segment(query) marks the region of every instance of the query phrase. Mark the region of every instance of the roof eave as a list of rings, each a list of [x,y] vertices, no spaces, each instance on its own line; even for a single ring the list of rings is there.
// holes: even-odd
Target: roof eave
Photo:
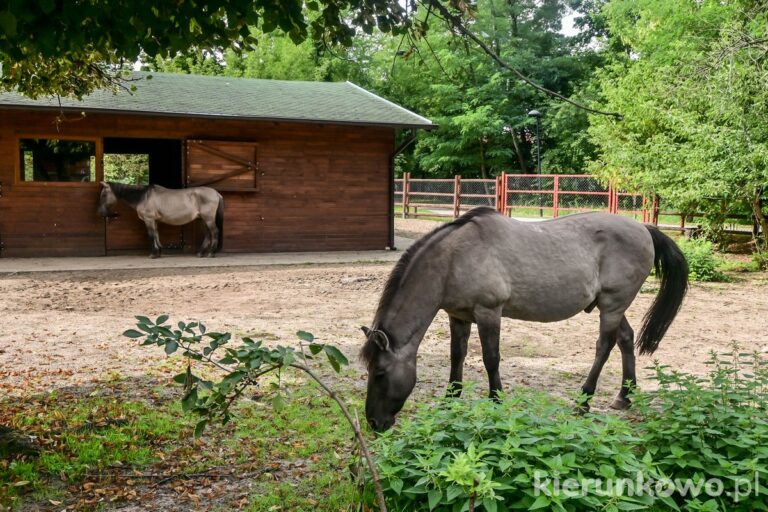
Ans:
[[[186,117],[202,119],[236,120],[245,121],[273,122],[310,124],[322,124],[375,127],[399,129],[403,128],[422,129],[429,131],[435,129],[439,126],[434,124],[404,123],[392,123],[368,121],[353,121],[318,119],[309,119],[274,117],[237,116],[216,114],[149,111],[135,110],[65,107],[15,104],[0,104],[0,110],[30,110],[44,112],[82,112],[98,114],[128,115],[170,117]]]

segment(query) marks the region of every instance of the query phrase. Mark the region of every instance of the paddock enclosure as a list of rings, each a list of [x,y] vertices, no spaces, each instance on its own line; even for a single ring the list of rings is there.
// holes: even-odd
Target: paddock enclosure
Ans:
[[[172,188],[205,185],[219,190],[225,199],[224,252],[264,252],[384,249],[393,246],[393,162],[397,132],[435,126],[425,119],[350,83],[296,82],[184,75],[136,73],[128,84],[137,90],[99,91],[79,102],[75,100],[31,99],[12,94],[0,94],[0,257],[93,256],[147,250],[146,229],[127,206],[119,208],[117,219],[106,220],[96,213],[100,181],[107,177],[105,169],[117,155],[121,165],[133,165],[139,184],[157,184]],[[204,230],[196,223],[183,227],[163,226],[160,239],[167,251],[193,252]]]

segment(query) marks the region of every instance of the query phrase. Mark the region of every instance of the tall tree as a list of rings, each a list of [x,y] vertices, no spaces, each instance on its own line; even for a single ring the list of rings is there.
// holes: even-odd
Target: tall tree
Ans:
[[[482,177],[508,172],[530,172],[536,165],[532,155],[534,121],[526,113],[534,107],[544,113],[542,135],[545,169],[554,171],[580,172],[594,149],[586,138],[587,116],[576,107],[566,106],[531,87],[508,69],[501,67],[472,41],[462,37],[453,29],[441,30],[433,25],[439,21],[422,15],[431,28],[423,39],[404,39],[400,50],[410,58],[383,71],[389,96],[400,101],[410,101],[411,106],[441,126],[437,131],[420,135],[414,151],[422,175]],[[583,47],[578,40],[559,33],[567,4],[559,0],[479,0],[470,25],[474,33],[479,34],[492,51],[512,67],[542,86],[565,96],[570,96],[587,81],[600,61],[593,49]],[[564,137],[558,132],[565,127],[570,131]]]
[[[674,207],[686,211],[703,211],[708,214],[709,227],[716,233],[721,227],[724,213],[740,208],[753,214],[767,233],[766,211],[762,202],[768,183],[768,66],[768,4],[763,0],[610,0],[605,9],[612,37],[618,38],[629,50],[605,69],[601,78],[602,94],[609,106],[625,113],[623,120],[592,118],[591,137],[601,152],[595,168],[603,175],[623,182],[630,187],[659,194]]]
[[[242,0],[180,1],[176,0],[84,0],[75,2],[64,0],[8,0],[0,5],[0,60],[3,72],[0,81],[0,90],[15,90],[32,97],[43,95],[69,95],[81,97],[97,88],[120,84],[116,69],[125,64],[131,65],[143,55],[169,57],[197,48],[222,51],[228,49],[255,49],[258,42],[250,28],[257,27],[265,34],[282,29],[296,44],[308,38],[330,44],[350,45],[358,29],[368,34],[377,28],[383,32],[402,33],[412,27],[406,8],[399,3],[388,0],[285,0],[277,2]]]

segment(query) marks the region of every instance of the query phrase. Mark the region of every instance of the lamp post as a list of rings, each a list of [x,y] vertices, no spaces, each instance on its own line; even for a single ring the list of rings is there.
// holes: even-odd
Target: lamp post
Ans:
[[[537,160],[537,172],[538,176],[537,181],[539,192],[540,217],[543,217],[543,198],[541,192],[541,176],[542,172],[541,165],[541,155],[540,132],[540,119],[542,115],[539,111],[534,109],[529,111],[527,115],[536,119],[536,138]]]

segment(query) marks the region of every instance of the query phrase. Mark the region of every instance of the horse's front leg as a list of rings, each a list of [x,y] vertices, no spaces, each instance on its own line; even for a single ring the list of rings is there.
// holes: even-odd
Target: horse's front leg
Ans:
[[[161,254],[162,247],[160,243],[159,234],[157,224],[155,220],[145,219],[145,224],[150,245],[150,258],[159,258]]]
[[[467,322],[454,317],[450,317],[451,347],[451,368],[448,388],[446,394],[449,397],[456,397],[460,396],[462,391],[463,369],[465,359],[468,347],[468,340],[471,330],[471,322]]]
[[[488,308],[479,306],[474,309],[475,322],[477,323],[479,336],[481,341],[483,360],[488,375],[489,383],[489,396],[495,400],[498,400],[498,394],[502,390],[502,386],[499,372],[500,356],[499,346],[500,342],[501,307],[495,308]]]

